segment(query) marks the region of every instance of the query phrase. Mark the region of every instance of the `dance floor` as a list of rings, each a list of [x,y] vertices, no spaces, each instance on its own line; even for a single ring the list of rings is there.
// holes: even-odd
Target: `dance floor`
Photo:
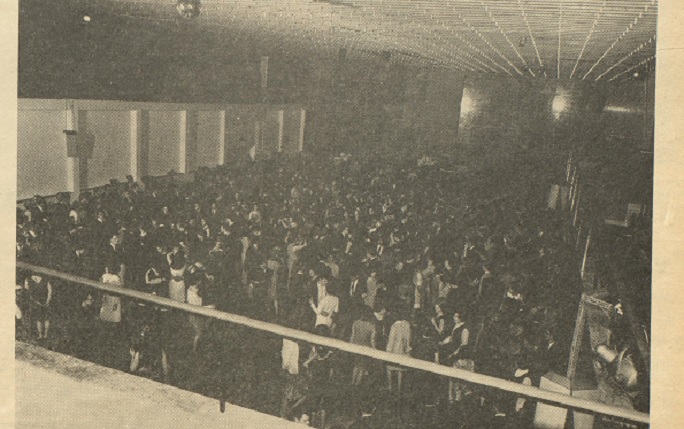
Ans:
[[[28,428],[32,429],[51,428],[89,429],[96,428],[137,428],[170,427],[181,428],[200,427],[204,429],[221,428],[297,428],[301,425],[226,403],[224,414],[220,412],[219,402],[201,395],[101,366],[24,343],[16,342],[16,428]]]

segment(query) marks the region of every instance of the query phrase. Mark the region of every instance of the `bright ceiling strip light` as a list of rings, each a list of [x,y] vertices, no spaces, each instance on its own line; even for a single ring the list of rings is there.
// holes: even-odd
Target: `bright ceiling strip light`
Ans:
[[[655,5],[656,0],[651,0],[650,3],[645,6],[644,10],[639,13],[637,17],[631,22],[623,32],[608,48],[604,53],[594,64],[587,73],[583,76],[582,80],[586,79],[586,78],[595,68],[622,39],[629,33],[648,10],[654,3]]]
[[[629,54],[618,61],[595,79],[597,81],[607,74],[612,70],[634,55],[642,50],[647,47],[656,40],[656,36],[652,36],[647,42],[643,43],[638,47],[631,52]]]
[[[644,60],[632,67],[631,67],[609,79],[609,81],[612,81],[623,75],[632,71],[642,66],[655,59],[655,55],[652,56]]]
[[[540,55],[537,45],[530,26],[524,9],[521,0],[518,0],[518,5],[528,31],[531,40],[536,53],[537,58],[546,78],[546,71],[544,70],[544,66],[542,61]]]
[[[454,66],[461,69],[461,63],[466,64],[470,71],[480,71],[497,73],[497,71],[465,52],[459,53],[477,63],[482,64],[480,66],[467,61],[460,55],[448,50],[443,47],[444,43],[437,43],[428,37],[422,37],[416,38],[425,43],[418,43],[414,42],[412,48],[404,47],[408,50],[428,51],[433,56],[435,61]],[[348,11],[350,14],[350,19],[364,19],[365,14],[371,12],[374,18],[377,15],[388,18],[387,23],[394,24],[396,19],[402,20],[403,16],[389,13],[387,9],[380,9],[374,4],[368,5],[357,5],[355,9]],[[442,23],[442,27],[459,38],[461,37],[457,34],[444,23]],[[433,22],[438,25],[441,21],[435,18]],[[425,13],[425,11],[420,9],[418,5],[414,6],[421,12]],[[413,20],[412,22],[404,22],[405,25],[414,24]],[[399,26],[392,25],[392,27],[402,27],[401,23]],[[434,29],[429,32],[434,34]],[[432,65],[427,63],[424,65]]]
[[[437,25],[441,24],[442,28],[446,30],[452,35],[468,46],[474,52],[490,61],[493,64],[511,75],[510,71],[492,59],[481,50],[476,47],[469,41],[462,36],[456,31],[446,22],[438,18],[434,17],[434,13],[428,9],[422,8],[420,4],[415,5],[416,12],[426,17],[429,16],[431,22]],[[493,73],[498,73],[498,71],[476,57],[466,52],[461,53],[468,58],[476,62]],[[380,12],[386,16],[391,16],[384,9]],[[376,4],[372,3],[369,7],[378,8]],[[402,20],[403,16],[394,14],[395,16]],[[365,6],[358,6],[362,9],[368,9],[368,7],[364,5]],[[453,53],[448,56],[453,57]],[[455,13],[456,9],[452,9]]]
[[[482,35],[478,29],[471,25],[472,24],[462,16],[460,12],[457,12],[457,15],[467,27],[473,31],[488,47],[497,54],[509,64],[516,72],[522,76],[523,74],[514,64],[497,49]],[[509,70],[501,66],[497,63],[494,63],[504,70],[507,74],[512,75]],[[456,11],[454,7],[454,13]]]
[[[495,26],[500,32],[506,40],[520,60],[521,60],[525,67],[530,73],[534,77],[536,76],[518,50],[512,42],[499,24],[494,18],[492,13],[487,7],[482,0],[479,2],[483,8],[488,15],[490,19]]]
[[[483,56],[491,61],[496,64],[491,58],[487,57],[483,52],[474,46],[467,40],[457,32],[453,31],[452,30],[452,34],[474,51]],[[494,73],[498,73],[496,69],[487,64],[476,57],[464,52],[464,56],[465,55],[478,63],[482,66],[488,69]],[[444,28],[449,28],[444,22],[443,24],[442,24]]]
[[[589,32],[586,37],[582,48],[576,62],[574,67],[570,75],[570,79],[572,79],[575,73],[577,68],[586,48],[589,41],[593,35],[597,24],[606,5],[606,0],[604,0],[601,7],[598,12],[593,22]]]

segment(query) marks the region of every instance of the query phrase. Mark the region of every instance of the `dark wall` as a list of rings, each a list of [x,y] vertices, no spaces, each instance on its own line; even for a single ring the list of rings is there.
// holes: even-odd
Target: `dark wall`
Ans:
[[[265,52],[259,49],[260,43],[256,35],[227,28],[219,28],[200,24],[193,21],[175,20],[172,13],[167,21],[92,14],[92,21],[87,23],[82,19],[87,2],[46,2],[42,0],[21,0],[19,18],[19,68],[18,95],[22,98],[60,98],[171,102],[255,103],[261,101],[259,65],[262,54],[271,56],[272,72],[269,80],[273,88],[275,104],[301,97],[299,93],[281,89],[304,87],[309,71],[305,59],[276,52]],[[174,10],[170,1],[170,12]]]
[[[307,103],[307,148],[315,151],[348,152],[398,156],[409,155],[414,156],[426,153],[454,151],[456,146],[461,95],[463,87],[463,77],[457,73],[443,70],[427,70],[400,66],[383,60],[343,59],[338,58],[325,64],[319,62],[313,91]]]
[[[607,82],[521,81],[510,79],[466,79],[464,88],[458,137],[459,157],[465,163],[480,162],[506,170],[513,158],[524,159],[538,170],[538,177],[557,182],[564,181],[564,166],[571,151],[581,168],[581,181],[586,188],[585,198],[594,197],[598,206],[605,207],[606,212],[624,213],[627,203],[649,204],[652,197],[654,79],[650,77],[644,80],[630,80],[618,83]]]
[[[508,156],[515,151],[530,150],[543,152],[568,151],[585,142],[594,141],[601,132],[600,119],[608,92],[605,86],[543,80],[519,80],[500,78],[496,79],[468,79],[465,84],[459,135],[459,142],[464,154],[481,155],[488,152],[491,156]]]
[[[584,153],[588,157],[599,156],[610,151],[605,142],[619,141],[621,150],[639,150],[653,148],[653,80],[624,82],[619,84],[576,81],[571,82],[551,80],[478,79],[472,78],[465,82],[459,133],[459,142],[464,154],[472,153],[497,152],[503,156],[519,150],[531,150],[551,153],[560,151]]]

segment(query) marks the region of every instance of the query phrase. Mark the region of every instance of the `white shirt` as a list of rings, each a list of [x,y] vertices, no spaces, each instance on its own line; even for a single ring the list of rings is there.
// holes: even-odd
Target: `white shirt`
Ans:
[[[333,321],[332,317],[339,311],[339,298],[332,295],[326,295],[320,299],[318,304],[316,313],[317,313],[316,319],[315,326],[321,325],[325,325],[331,328]]]

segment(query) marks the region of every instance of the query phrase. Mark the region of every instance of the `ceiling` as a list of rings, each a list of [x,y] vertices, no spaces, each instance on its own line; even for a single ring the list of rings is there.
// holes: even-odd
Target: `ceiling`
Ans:
[[[58,2],[21,0],[24,13],[20,15],[20,30],[28,28],[20,40],[20,51],[30,49],[37,27],[48,25],[59,28],[65,38],[98,27],[112,36],[105,49],[125,52],[141,40],[154,41],[156,34],[174,34],[177,40],[162,45],[161,41],[154,46],[154,55],[165,56],[203,53],[210,58],[218,58],[228,45],[247,39],[256,46],[255,53],[265,55],[276,52],[290,52],[302,55],[336,55],[342,47],[347,56],[384,58],[396,63],[453,69],[469,73],[548,79],[599,80],[607,81],[625,79],[640,71],[652,70],[655,64],[657,0],[280,0],[201,0],[202,12],[198,18],[182,19],[176,9],[176,0],[65,0]],[[91,18],[88,23],[81,19],[86,14]]]

